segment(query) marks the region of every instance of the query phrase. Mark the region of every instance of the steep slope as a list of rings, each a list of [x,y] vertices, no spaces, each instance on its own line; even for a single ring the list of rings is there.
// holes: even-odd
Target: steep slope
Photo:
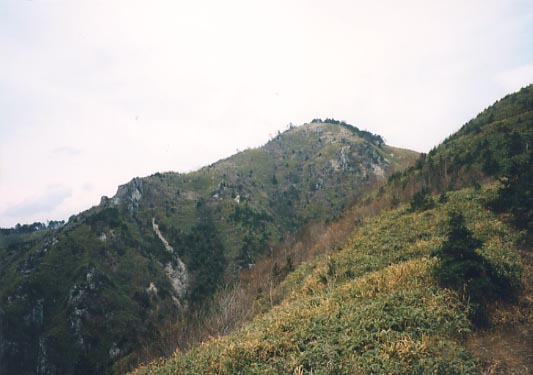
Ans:
[[[390,177],[387,185],[373,192],[342,214],[342,221],[356,221],[362,223],[344,243],[339,249],[327,248],[326,254],[301,265],[281,285],[274,293],[281,304],[229,336],[215,338],[184,353],[176,353],[172,358],[138,369],[134,374],[175,374],[292,373],[296,374],[367,373],[427,373],[458,374],[488,372],[527,374],[533,364],[528,353],[529,335],[533,322],[531,264],[529,236],[525,231],[518,232],[509,225],[515,221],[508,215],[498,216],[489,209],[509,190],[514,194],[510,202],[518,208],[510,213],[531,219],[531,189],[533,125],[533,85],[498,101],[429,153],[420,157],[416,165]],[[450,212],[463,213],[468,228],[482,245],[476,251],[486,271],[477,276],[499,281],[498,290],[471,300],[465,291],[442,288],[434,267],[437,261],[433,256],[446,240],[447,217]],[[494,338],[505,332],[517,332],[521,332],[510,340],[517,352],[504,364],[506,352]],[[472,318],[480,324],[480,314],[486,314],[493,331],[475,331],[472,335]],[[480,347],[497,354],[496,362],[480,354]],[[499,298],[508,297],[506,304],[493,299],[499,292]],[[509,183],[521,183],[508,190]],[[489,286],[482,283],[477,286],[483,290]],[[527,353],[518,359],[517,353]]]
[[[280,305],[229,336],[216,338],[186,353],[178,353],[171,359],[137,370],[134,374],[284,374],[379,373],[402,374],[410,373],[469,374],[480,373],[475,359],[464,347],[464,337],[472,328],[468,318],[468,305],[455,291],[439,288],[431,272],[435,262],[431,255],[445,240],[447,212],[458,209],[465,215],[468,226],[483,243],[479,252],[514,283],[519,283],[521,265],[520,256],[515,245],[517,234],[482,205],[494,192],[493,188],[486,191],[469,189],[448,194],[447,202],[438,204],[432,210],[411,213],[407,205],[366,220],[339,251],[328,257],[320,257],[299,267],[283,284],[285,299]]]
[[[22,242],[1,249],[0,286],[0,372],[23,374],[108,374],[114,361],[125,358],[145,343],[158,338],[158,327],[172,321],[190,306],[208,302],[210,296],[223,282],[238,279],[240,270],[251,266],[272,245],[311,222],[324,220],[335,215],[361,192],[384,180],[387,175],[408,165],[417,153],[385,146],[378,137],[345,124],[315,123],[287,130],[261,148],[248,150],[189,174],[160,173],[144,178],[136,178],[119,188],[114,198],[103,197],[100,205],[71,218],[64,227],[40,233],[34,242]]]

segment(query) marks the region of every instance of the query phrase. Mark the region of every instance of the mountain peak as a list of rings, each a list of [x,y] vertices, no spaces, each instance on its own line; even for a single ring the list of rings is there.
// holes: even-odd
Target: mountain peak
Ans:
[[[18,318],[21,310],[30,317],[36,307],[54,316],[27,326],[1,331],[9,345],[33,349],[6,357],[2,368],[16,369],[19,374],[30,371],[46,352],[51,366],[61,369],[73,369],[62,373],[95,373],[141,347],[149,337],[145,331],[146,327],[159,327],[172,321],[189,306],[198,306],[208,300],[225,281],[237,281],[242,270],[250,268],[273,247],[311,223],[323,222],[335,216],[361,193],[385,181],[386,176],[414,161],[417,153],[385,146],[381,137],[340,121],[328,119],[290,128],[261,147],[243,151],[191,173],[156,173],[148,177],[136,178],[120,186],[112,198],[102,197],[100,205],[73,217],[66,226],[51,234],[53,245],[47,247],[40,241],[22,244],[16,255],[5,259],[0,269],[11,281],[0,288],[0,297],[16,301],[0,313],[0,321]],[[62,272],[49,272],[48,264],[61,265]],[[23,266],[33,281],[16,273]],[[98,351],[89,350],[92,342],[98,342]],[[56,304],[58,300],[71,301],[67,304]],[[129,319],[117,321],[119,315]],[[48,332],[59,332],[57,338]],[[59,355],[68,351],[70,356]]]

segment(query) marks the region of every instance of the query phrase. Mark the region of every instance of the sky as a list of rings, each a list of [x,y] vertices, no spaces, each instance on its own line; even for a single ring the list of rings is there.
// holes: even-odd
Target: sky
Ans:
[[[323,0],[201,0],[193,1],[1,0],[0,5],[0,227],[9,227],[19,223],[64,219],[99,203],[101,195],[113,196],[118,186],[135,177],[166,171],[189,172],[246,148],[260,146],[291,123],[299,125],[318,117],[334,117],[383,136],[390,145],[426,152],[494,101],[533,82],[533,0],[405,0],[401,1]]]

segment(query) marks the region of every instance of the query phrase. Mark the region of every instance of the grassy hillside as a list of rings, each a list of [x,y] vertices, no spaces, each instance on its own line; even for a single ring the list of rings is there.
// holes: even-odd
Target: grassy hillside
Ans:
[[[192,173],[158,173],[145,178],[136,178],[119,188],[114,198],[103,197],[101,204],[71,218],[66,225],[56,230],[39,231],[24,237],[0,237],[0,372],[23,374],[107,374],[117,361],[127,364],[136,360],[135,351],[161,339],[159,330],[183,315],[209,305],[212,295],[225,284],[238,280],[240,273],[255,264],[271,247],[296,233],[308,223],[323,221],[334,216],[360,193],[385,180],[387,175],[406,166],[415,159],[417,153],[385,146],[378,138],[345,124],[314,123],[283,132],[262,147],[245,151]]]
[[[279,257],[272,256],[272,261],[250,273],[251,285],[264,285],[253,281],[258,278],[270,280],[270,306],[281,303],[232,334],[213,339],[188,351],[176,353],[172,358],[138,369],[137,374],[324,373],[451,373],[526,373],[531,361],[526,353],[530,341],[532,286],[530,257],[519,249],[528,247],[533,207],[532,197],[533,85],[495,103],[426,155],[422,155],[414,166],[392,175],[385,186],[368,194],[318,236],[310,230],[292,249],[283,252],[301,260],[309,259],[308,254],[323,254],[301,265],[273,290],[279,271]],[[473,234],[471,244],[482,245],[471,254],[454,255],[456,245],[467,246],[461,239],[470,230]],[[464,215],[467,228],[459,229],[455,239],[445,237],[458,214]],[[522,356],[505,354],[496,337]],[[472,323],[488,325],[492,330],[469,333],[474,327]],[[497,359],[488,359],[479,348],[500,354]],[[256,303],[263,307],[265,297],[259,292]],[[514,338],[505,338],[505,331],[518,333]],[[456,290],[444,288],[455,284],[464,285]],[[350,228],[356,228],[354,234],[344,239]],[[490,209],[510,214],[497,216]],[[510,228],[509,224],[515,224],[519,231]],[[319,245],[305,244],[315,240]]]
[[[468,227],[483,244],[479,252],[502,274],[518,285],[521,272],[520,254],[515,246],[516,233],[485,207],[484,203],[496,192],[491,185],[486,191],[469,189],[449,193],[446,202],[424,212],[410,212],[407,205],[366,220],[339,251],[300,266],[281,286],[284,296],[282,304],[231,335],[214,339],[186,353],[177,353],[173,358],[137,370],[134,374],[297,374],[392,373],[396,374],[417,373],[465,374],[478,372],[476,361],[463,345],[465,336],[470,331],[469,304],[455,291],[439,288],[432,272],[435,260],[431,255],[445,240],[448,211],[459,210],[464,214]]]
[[[89,374],[123,371],[140,359],[168,353],[176,347],[192,349],[161,363],[137,370],[141,373],[425,373],[470,373],[478,371],[476,360],[463,346],[466,333],[504,292],[518,290],[522,264],[515,244],[527,245],[532,222],[533,121],[532,112],[533,90],[530,86],[495,103],[427,155],[421,155],[415,165],[405,169],[418,154],[384,145],[380,137],[334,120],[318,121],[282,132],[263,147],[248,150],[189,174],[159,173],[121,185],[113,198],[103,197],[100,205],[72,218],[65,227],[37,235],[34,242],[15,241],[0,250],[0,340],[0,372],[27,374],[36,373]],[[468,262],[454,264],[454,241],[445,238],[451,211],[461,212],[481,248],[468,254]],[[465,288],[449,289],[434,268],[445,263],[443,245],[451,246],[451,263],[459,278],[469,277]],[[194,346],[198,341],[229,332],[254,316],[255,320],[229,336],[211,339],[206,345]],[[513,232],[507,224],[512,223],[523,232]],[[489,207],[505,214],[494,216]]]

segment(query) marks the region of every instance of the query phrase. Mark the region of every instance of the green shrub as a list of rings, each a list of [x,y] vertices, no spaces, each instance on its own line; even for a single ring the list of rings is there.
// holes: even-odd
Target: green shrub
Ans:
[[[410,201],[410,209],[409,207],[410,212],[423,211],[434,208],[435,203],[428,189],[425,188],[414,194]]]
[[[499,189],[497,199],[491,203],[495,210],[500,212],[507,211],[513,214],[513,222],[517,228],[527,230],[531,236],[533,233],[533,151],[530,151],[526,154],[521,155],[512,159],[511,167],[506,175],[502,180],[503,186]]]
[[[485,309],[486,305],[494,299],[506,297],[513,294],[513,284],[509,278],[499,273],[477,250],[481,248],[482,242],[474,237],[471,231],[466,227],[463,215],[455,210],[449,213],[447,240],[434,253],[439,260],[434,268],[434,275],[441,287],[454,289],[462,293],[464,298],[469,301],[472,307],[470,319],[477,324],[485,324],[487,319]]]

